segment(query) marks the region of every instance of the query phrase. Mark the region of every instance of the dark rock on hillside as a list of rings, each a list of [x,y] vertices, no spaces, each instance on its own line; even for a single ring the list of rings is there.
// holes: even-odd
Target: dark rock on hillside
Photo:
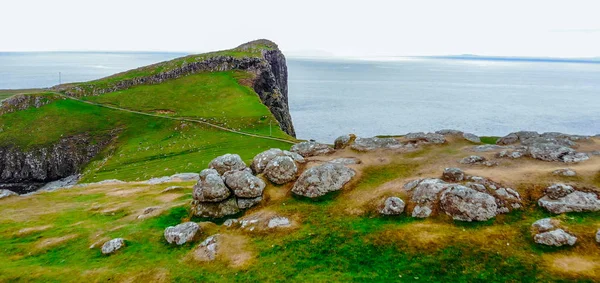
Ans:
[[[27,109],[32,108],[39,108],[61,98],[56,95],[41,95],[37,94],[33,95],[18,94],[0,101],[0,116],[4,114]]]
[[[111,135],[101,138],[94,138],[86,134],[64,138],[54,144],[34,147],[30,149],[22,149],[16,146],[8,146],[0,147],[0,188],[9,189],[21,194],[30,192],[36,190],[45,183],[61,179],[75,174],[97,154],[111,141]]]
[[[130,88],[139,85],[159,84],[165,81],[201,72],[209,72],[239,70],[251,72],[255,75],[251,85],[262,101],[270,110],[279,123],[282,130],[288,134],[295,137],[295,131],[293,126],[288,104],[287,66],[285,57],[273,42],[266,40],[258,40],[241,45],[235,50],[243,50],[261,45],[269,46],[271,50],[263,49],[261,57],[241,57],[219,56],[209,57],[199,61],[186,62],[181,67],[153,75],[122,80],[107,85],[81,84],[73,85],[69,84],[56,86],[54,90],[62,92],[68,95],[77,97],[98,95]]]

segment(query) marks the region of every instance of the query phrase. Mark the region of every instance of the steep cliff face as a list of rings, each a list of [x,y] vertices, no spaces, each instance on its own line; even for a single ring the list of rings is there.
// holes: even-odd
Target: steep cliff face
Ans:
[[[10,189],[18,193],[26,193],[35,190],[45,183],[56,180],[75,174],[110,142],[111,138],[107,137],[100,139],[90,137],[89,135],[84,134],[61,139],[56,143],[51,145],[38,147],[26,150],[13,146],[0,147],[0,188]]]
[[[267,40],[258,40],[241,45],[233,50],[237,51],[260,50],[260,56],[253,57],[215,56],[204,58],[198,61],[187,61],[180,66],[156,74],[120,80],[107,84],[98,84],[93,82],[73,85],[59,85],[53,89],[75,97],[100,95],[106,93],[118,91],[139,85],[145,85],[158,84],[168,80],[179,78],[187,75],[202,72],[209,72],[239,70],[251,72],[255,75],[252,87],[280,124],[281,129],[291,136],[295,137],[295,132],[289,110],[288,102],[287,67],[285,57],[275,44]]]

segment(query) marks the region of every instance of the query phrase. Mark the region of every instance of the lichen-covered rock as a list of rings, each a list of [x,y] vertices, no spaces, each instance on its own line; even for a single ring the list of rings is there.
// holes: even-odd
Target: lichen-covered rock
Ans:
[[[246,198],[255,198],[261,196],[266,185],[264,181],[258,177],[254,176],[249,170],[238,170],[234,171],[230,171],[226,172],[223,176],[225,179],[225,183],[233,192],[237,197]]]
[[[404,147],[397,139],[393,138],[385,138],[373,137],[371,138],[357,138],[351,146],[352,149],[359,151],[368,151],[380,149],[396,149]]]
[[[450,129],[443,129],[435,132],[436,134],[447,135],[462,135],[463,133],[462,131]]]
[[[564,169],[558,169],[553,171],[552,174],[555,175],[569,177],[573,177],[577,175],[575,171],[571,169],[567,168],[562,168]]]
[[[291,221],[286,217],[277,216],[270,219],[267,225],[267,227],[271,229],[275,228],[284,227],[290,227],[291,225]]]
[[[5,198],[12,196],[18,196],[18,194],[12,191],[4,189],[1,189],[0,192],[0,199]]]
[[[229,215],[233,215],[240,212],[236,199],[232,197],[228,199],[221,202],[201,202],[196,200],[192,201],[192,211],[195,215],[200,217],[215,218],[221,218]]]
[[[508,145],[516,143],[519,141],[519,137],[514,133],[512,133],[508,135],[501,138],[497,140],[496,144],[501,145]]]
[[[451,182],[459,182],[464,180],[465,176],[464,172],[459,168],[445,168],[442,177],[443,180]]]
[[[247,167],[246,165],[238,154],[226,154],[213,159],[209,164],[209,168],[214,169],[221,175],[228,171],[235,170],[241,170]]]
[[[331,163],[345,165],[351,165],[360,164],[363,162],[359,159],[354,157],[349,157],[351,158],[337,158],[330,161],[328,162]]]
[[[460,160],[459,163],[464,164],[476,164],[485,162],[487,159],[483,157],[475,155],[471,155]]]
[[[412,217],[422,218],[429,217],[432,213],[437,205],[439,201],[439,194],[453,185],[438,179],[425,179],[408,182],[413,184],[418,181],[414,188],[412,192],[411,200],[415,205],[412,212]]]
[[[279,156],[283,155],[283,151],[281,149],[273,148],[268,150],[267,150],[260,153],[256,155],[253,159],[251,166],[252,170],[257,174],[258,174],[262,173],[264,169],[271,160],[276,157]]]
[[[270,161],[267,165],[264,170],[264,176],[272,182],[276,184],[284,184],[294,180],[298,171],[298,167],[292,158],[288,156],[277,156]]]
[[[589,156],[585,153],[581,153],[577,152],[571,148],[564,146],[556,144],[545,143],[541,144],[537,143],[529,146],[527,151],[528,155],[533,158],[545,161],[555,161],[569,163],[574,163],[584,161],[589,159]]]
[[[557,199],[552,199],[548,196],[545,196],[539,199],[538,204],[542,207],[546,209],[550,212],[555,214],[559,214],[569,212],[581,212],[600,211],[600,202],[597,195],[595,193],[578,191],[575,191],[565,196]]]
[[[564,197],[571,193],[575,191],[573,187],[565,184],[559,183],[558,184],[554,184],[550,186],[545,189],[545,195],[549,197],[551,199],[556,200],[560,198]]]
[[[200,173],[200,178],[196,184],[193,188],[193,198],[201,202],[219,202],[224,200],[228,198],[231,194],[230,190],[226,186],[221,177],[216,170],[206,169]]]
[[[239,208],[242,209],[248,209],[258,204],[263,200],[262,196],[254,198],[237,198],[237,203]]]
[[[572,246],[576,243],[577,239],[576,237],[566,232],[562,229],[557,229],[550,231],[541,233],[534,236],[534,241],[539,244],[558,247],[566,245]]]
[[[119,250],[125,246],[125,243],[123,238],[115,238],[104,243],[101,249],[102,253],[106,255],[111,254]]]
[[[559,222],[560,221],[550,218],[546,218],[538,220],[532,224],[532,227],[536,233],[540,233],[545,232],[552,230],[554,230],[557,226]]]
[[[506,148],[503,146],[498,145],[484,144],[486,145],[481,145],[475,146],[470,150],[477,152],[486,152],[500,150]]]
[[[220,234],[216,234],[209,237],[202,242],[193,252],[193,256],[195,260],[200,261],[213,261],[215,260],[219,250],[219,245],[221,237]]]
[[[597,243],[600,243],[600,229],[598,229],[595,236],[595,239]]]
[[[388,197],[384,202],[382,207],[379,210],[380,214],[385,215],[398,215],[402,213],[404,211],[405,205],[404,201],[398,197]]]
[[[283,154],[293,159],[295,162],[300,163],[304,163],[306,162],[304,158],[299,154],[294,152],[286,151],[288,150],[283,150]]]
[[[334,152],[334,149],[327,145],[313,141],[306,141],[293,145],[290,151],[297,153],[304,157],[308,157],[313,156],[329,154]]]
[[[334,149],[343,149],[350,145],[356,138],[357,137],[353,134],[349,134],[347,135],[343,135],[337,138],[336,139],[334,142]]]
[[[497,214],[497,205],[493,196],[489,194],[477,191],[461,185],[456,185],[443,192],[440,201],[441,207],[444,212],[455,220],[466,221],[485,221],[495,217]]]
[[[193,240],[200,228],[198,224],[193,222],[185,222],[175,226],[171,226],[165,229],[164,234],[166,241],[170,244],[174,243],[178,245],[182,245],[189,242]]]
[[[415,133],[411,133],[407,134],[404,138],[412,142],[421,142],[437,144],[442,144],[446,142],[446,140],[444,136],[440,134],[432,133],[428,133],[419,132]]]
[[[325,164],[313,167],[303,172],[292,188],[292,192],[298,195],[312,198],[319,197],[331,192],[339,190],[356,175],[355,171],[351,169],[339,164],[325,163]]]
[[[476,143],[481,143],[481,141],[479,137],[478,136],[471,133],[463,133],[463,138],[471,142]]]

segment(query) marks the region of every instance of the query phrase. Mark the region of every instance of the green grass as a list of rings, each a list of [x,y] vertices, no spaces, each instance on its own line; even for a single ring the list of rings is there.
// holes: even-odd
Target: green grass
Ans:
[[[491,136],[484,136],[480,137],[481,142],[485,144],[496,144],[497,140],[501,137]]]

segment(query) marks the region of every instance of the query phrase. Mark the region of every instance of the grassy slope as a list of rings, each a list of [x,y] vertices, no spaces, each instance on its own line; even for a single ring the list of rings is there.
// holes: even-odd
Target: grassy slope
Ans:
[[[271,210],[283,215],[298,215],[302,222],[299,229],[264,233],[251,233],[227,229],[214,225],[203,225],[201,240],[215,233],[237,233],[248,237],[255,259],[242,267],[229,267],[226,262],[200,263],[187,260],[187,256],[197,243],[176,247],[166,245],[162,235],[164,228],[188,220],[192,183],[186,183],[188,188],[167,198],[160,191],[171,184],[149,186],[137,185],[122,185],[58,191],[25,198],[2,200],[0,215],[19,215],[14,218],[0,218],[0,256],[11,260],[0,266],[0,282],[27,278],[48,281],[158,281],[162,279],[177,281],[290,281],[294,282],[323,281],[347,282],[352,281],[497,282],[549,282],[562,280],[592,282],[598,275],[598,268],[586,269],[585,265],[598,261],[598,248],[592,235],[599,224],[598,213],[576,213],[558,216],[579,238],[578,244],[571,248],[545,248],[532,242],[529,230],[532,221],[550,216],[535,205],[535,200],[526,200],[526,208],[483,223],[454,222],[444,215],[425,220],[414,219],[404,214],[398,217],[381,217],[369,212],[359,215],[348,213],[348,209],[357,207],[353,200],[360,194],[378,194],[377,188],[391,180],[413,178],[437,162],[443,152],[453,159],[465,154],[458,145],[431,149],[408,155],[388,155],[392,163],[364,168],[360,181],[341,192],[317,201],[293,197],[288,193],[282,198],[270,200],[254,210]],[[87,248],[94,242],[114,237],[126,237],[128,246],[124,250],[112,256],[102,256],[99,250]],[[135,219],[143,208],[154,205],[173,206],[157,217],[144,220]],[[48,247],[42,247],[43,240],[76,234],[74,239]],[[44,226],[50,223],[55,225],[42,231],[19,235],[18,231],[24,228]],[[290,187],[268,185],[266,195],[280,194],[281,190],[289,191]],[[567,271],[554,268],[556,259],[572,268]],[[40,204],[52,210],[36,209]],[[522,195],[530,195],[521,188]]]
[[[0,100],[7,98],[16,94],[30,94],[43,92],[43,90],[39,89],[0,89]]]

